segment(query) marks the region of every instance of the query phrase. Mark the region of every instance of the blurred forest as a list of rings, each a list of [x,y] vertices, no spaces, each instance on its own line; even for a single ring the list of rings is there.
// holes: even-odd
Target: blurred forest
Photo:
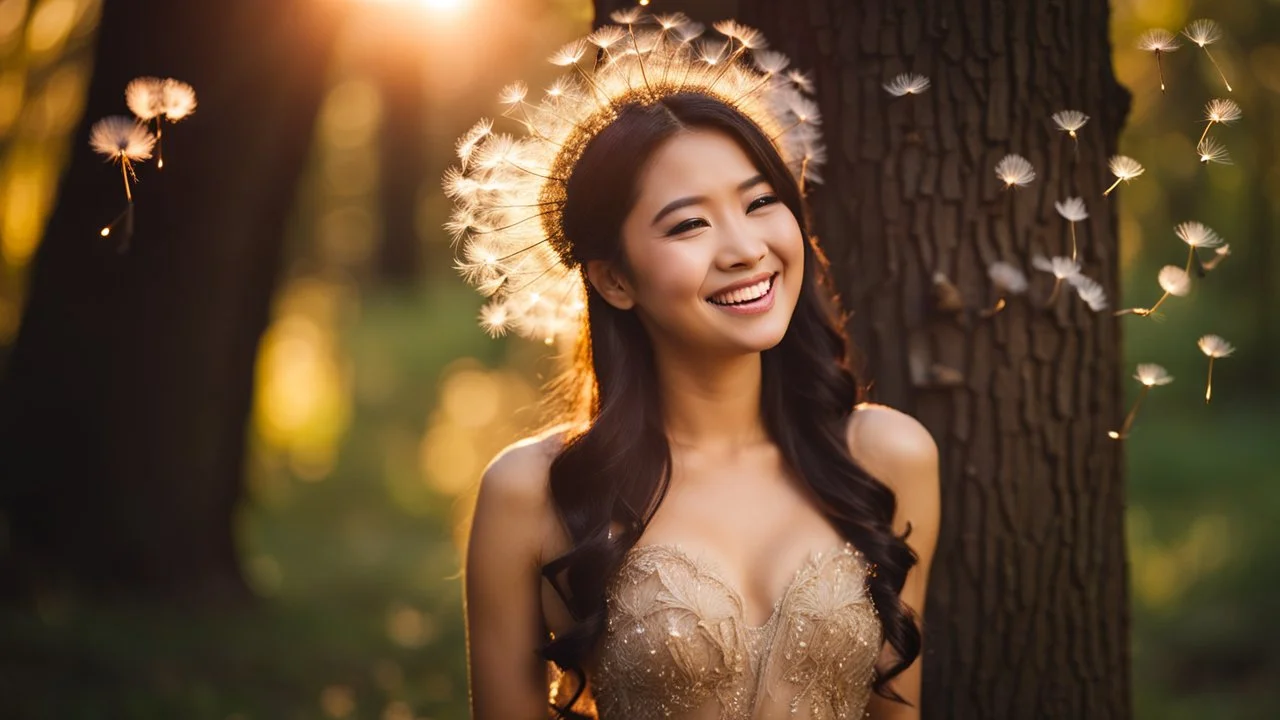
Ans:
[[[477,117],[494,115],[500,86],[518,77],[539,88],[556,76],[542,58],[591,26],[592,8],[587,0],[314,0],[314,5],[348,4],[334,38],[300,183],[292,200],[267,327],[256,352],[242,497],[232,528],[240,565],[257,602],[200,609],[187,604],[98,602],[65,592],[40,596],[35,613],[0,609],[0,716],[27,718],[466,718],[466,679],[458,556],[479,473],[492,454],[534,425],[537,390],[553,366],[546,348],[515,339],[492,341],[475,324],[480,298],[457,277],[443,224],[448,210],[438,180],[453,160],[453,142]],[[1117,77],[1134,95],[1120,151],[1143,161],[1147,172],[1118,192],[1124,277],[1116,308],[1149,304],[1157,297],[1156,272],[1186,252],[1172,230],[1182,220],[1204,221],[1231,243],[1231,254],[1189,298],[1172,298],[1164,323],[1128,318],[1124,325],[1125,366],[1158,361],[1177,381],[1150,394],[1126,444],[1134,690],[1137,718],[1268,718],[1280,716],[1280,616],[1274,570],[1280,563],[1280,335],[1280,154],[1280,1],[1114,0],[1111,33]],[[104,0],[0,0],[0,369],[7,362],[23,316],[38,248],[51,219],[63,173],[89,147],[73,140],[83,121]],[[1177,28],[1206,15],[1220,22],[1226,36],[1212,48],[1245,115],[1213,133],[1231,148],[1234,165],[1190,165],[1207,98],[1225,97],[1219,76],[1190,43],[1162,59],[1169,92],[1161,95],[1155,59],[1135,44],[1149,27]],[[1194,344],[1205,332],[1222,335],[1238,349],[1214,366],[1214,403],[1202,402],[1207,361]],[[735,14],[734,2],[655,2],[657,11],[698,7],[713,19]],[[118,194],[119,171],[102,164],[99,177],[75,178]],[[150,167],[140,170],[139,196],[171,182]],[[191,147],[199,142],[194,120],[169,132]],[[0,516],[0,558],[6,553],[12,518]],[[97,214],[78,219],[96,243]],[[104,252],[104,265],[125,262]]]

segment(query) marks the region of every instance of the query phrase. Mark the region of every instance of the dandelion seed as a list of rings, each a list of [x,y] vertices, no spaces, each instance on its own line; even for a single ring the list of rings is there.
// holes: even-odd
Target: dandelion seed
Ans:
[[[1175,226],[1175,234],[1189,246],[1189,255],[1185,271],[1189,273],[1198,248],[1206,248],[1217,247],[1224,241],[1217,233],[1207,226],[1201,223],[1193,221],[1188,221]]]
[[[746,49],[755,49],[764,47],[764,39],[762,34],[757,30],[732,20],[723,20],[713,23],[713,28],[730,39],[735,39]]]
[[[177,122],[193,113],[197,103],[194,89],[188,84],[172,78],[161,78],[145,76],[133,79],[126,87],[125,92],[126,104],[136,117],[144,122],[155,121],[155,128],[157,167],[161,169],[165,166],[162,147],[163,121]]]
[[[1238,104],[1228,99],[1212,99],[1206,104],[1205,111],[1206,126],[1197,144],[1203,143],[1211,127],[1215,124],[1229,124],[1242,117],[1242,111]]]
[[[506,105],[514,105],[520,103],[526,98],[528,91],[527,85],[523,82],[517,81],[508,84],[502,88],[499,98],[500,103]]]
[[[1200,349],[1209,359],[1208,377],[1206,386],[1205,401],[1207,405],[1211,400],[1213,365],[1215,359],[1228,357],[1234,352],[1235,348],[1221,337],[1214,334],[1206,334],[1197,341]]]
[[[1158,274],[1158,283],[1166,294],[1181,297],[1185,296],[1190,292],[1191,284],[1191,278],[1188,272],[1175,266],[1169,265],[1163,267]]]
[[[568,66],[577,64],[586,52],[587,44],[582,38],[566,43],[548,59],[553,65],[562,66]]]
[[[995,165],[995,174],[1005,183],[1007,188],[1016,186],[1020,187],[1028,185],[1035,179],[1036,175],[1034,168],[1026,158],[1016,154],[1007,154]]]
[[[612,21],[621,25],[629,25],[638,23],[644,15],[644,10],[639,6],[631,8],[613,11],[609,16]]]
[[[1136,400],[1119,431],[1109,431],[1108,436],[1117,440],[1127,438],[1137,413],[1143,400],[1152,387],[1170,384],[1174,378],[1170,376],[1164,367],[1153,363],[1138,364],[1136,373],[1133,377],[1141,383],[1142,387]]]
[[[138,77],[128,83],[125,90],[126,104],[131,112],[139,119],[145,122],[156,118],[163,113],[163,79],[156,77]]]
[[[1182,297],[1188,294],[1191,288],[1191,278],[1188,271],[1176,266],[1166,265],[1159,272],[1157,277],[1158,283],[1164,293],[1156,303],[1151,308],[1132,308],[1116,311],[1115,315],[1134,314],[1141,316],[1149,316],[1156,312],[1159,306],[1170,296]]]
[[[1131,179],[1141,175],[1146,170],[1139,162],[1128,156],[1116,155],[1111,158],[1109,162],[1110,171],[1118,179],[1104,193],[1105,197],[1122,182],[1127,182]]]
[[[171,78],[167,78],[162,82],[161,95],[161,104],[163,117],[170,122],[177,122],[187,117],[193,113],[197,106],[196,94],[192,86],[184,82]]]
[[[496,303],[491,303],[482,307],[480,317],[481,324],[491,337],[503,336],[507,332],[509,315],[506,307]]]
[[[797,69],[792,69],[787,72],[786,76],[798,89],[806,93],[812,94],[815,88],[812,79],[804,72]]]
[[[1230,251],[1229,244],[1224,244],[1216,248],[1214,257],[1207,261],[1203,261],[1201,264],[1202,269],[1206,271],[1211,271],[1226,257],[1230,255]]]
[[[683,12],[674,12],[668,14],[658,15],[654,16],[654,20],[661,26],[664,31],[669,31],[677,28],[689,22],[689,18]]]
[[[626,37],[626,31],[621,27],[614,25],[606,25],[599,28],[594,32],[587,36],[587,41],[604,51],[608,54],[609,49]]]
[[[1239,105],[1234,101],[1227,99],[1212,99],[1206,104],[1205,113],[1205,119],[1211,123],[1217,123],[1228,124],[1238,119],[1242,116],[1242,111]]]
[[[903,73],[894,77],[890,82],[883,84],[884,89],[893,96],[898,97],[906,95],[917,95],[922,93],[930,87],[930,79],[923,75],[912,73]]]
[[[1201,140],[1197,148],[1200,162],[1205,163],[1214,163],[1230,165],[1232,162],[1228,149],[1222,143],[1211,137],[1207,137]]]
[[[1028,286],[1028,281],[1023,271],[1016,266],[1006,262],[998,261],[988,266],[988,275],[993,285],[998,292],[998,297],[993,307],[983,310],[981,314],[982,317],[991,317],[1003,310],[1006,305],[1006,296],[1019,295],[1025,292]]]
[[[1078,151],[1078,131],[1089,121],[1089,116],[1082,112],[1074,110],[1064,110],[1053,114],[1052,118],[1058,129],[1067,133],[1072,138],[1076,151]]]
[[[90,129],[90,144],[95,151],[107,157],[109,161],[120,163],[128,202],[132,202],[130,183],[130,177],[134,175],[132,163],[144,161],[150,158],[155,145],[155,137],[142,125],[130,118],[122,116],[109,116],[95,123]]]
[[[1069,222],[1072,246],[1071,259],[1077,259],[1077,244],[1075,224],[1088,218],[1088,214],[1083,198],[1071,197],[1063,201],[1055,202],[1055,208],[1060,215]]]
[[[1009,263],[1001,261],[990,264],[988,268],[988,275],[995,287],[1003,293],[1017,295],[1025,292],[1028,286],[1028,282],[1024,273],[1017,267]]]
[[[1161,92],[1165,92],[1165,84],[1162,65],[1162,54],[1176,51],[1181,46],[1175,35],[1165,29],[1150,29],[1139,38],[1138,47],[1144,51],[1153,52],[1156,56]]]
[[[1079,274],[1066,279],[1075,288],[1080,299],[1086,303],[1090,309],[1097,312],[1107,308],[1107,300],[1105,290],[1098,282],[1082,274]]]
[[[1079,274],[1081,270],[1080,264],[1072,258],[1057,256],[1050,259],[1040,255],[1032,257],[1032,266],[1036,269],[1053,274],[1055,278],[1054,286],[1045,305],[1052,305],[1055,301],[1063,281]]]
[[[1188,24],[1182,33],[1202,49],[1215,67],[1229,92],[1233,91],[1220,66],[1206,47],[1221,38],[1221,29],[1215,21],[1208,19],[1197,19]]]
[[[1170,376],[1165,368],[1157,364],[1151,363],[1137,365],[1136,373],[1133,377],[1147,387],[1166,385],[1172,382],[1174,378]]]
[[[767,75],[774,75],[780,73],[787,68],[790,63],[790,59],[784,54],[776,51],[762,51],[753,53],[752,60],[756,67]]]

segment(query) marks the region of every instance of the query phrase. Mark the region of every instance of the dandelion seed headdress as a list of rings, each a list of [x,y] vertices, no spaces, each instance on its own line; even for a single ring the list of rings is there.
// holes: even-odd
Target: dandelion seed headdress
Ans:
[[[455,204],[446,228],[461,251],[458,268],[490,300],[481,313],[482,324],[495,336],[511,329],[527,337],[548,342],[575,331],[586,300],[585,282],[561,223],[568,180],[590,141],[616,119],[622,107],[634,104],[648,105],[677,93],[700,93],[724,102],[755,123],[771,141],[800,183],[820,181],[815,171],[825,158],[818,128],[820,118],[808,76],[793,70],[787,73],[788,57],[766,49],[760,32],[729,20],[714,24],[723,40],[703,36],[703,26],[678,13],[650,17],[637,8],[611,14],[614,22],[564,46],[549,61],[570,71],[552,84],[540,100],[530,100],[527,85],[515,82],[502,90],[499,101],[508,107],[503,114],[519,123],[525,132],[520,137],[494,132],[492,120],[483,119],[457,141],[460,163],[445,174],[444,188]],[[595,68],[584,68],[584,58],[595,58]]]

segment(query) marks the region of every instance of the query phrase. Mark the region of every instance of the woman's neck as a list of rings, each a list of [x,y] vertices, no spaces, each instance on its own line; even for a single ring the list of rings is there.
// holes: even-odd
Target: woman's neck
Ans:
[[[673,447],[695,447],[708,450],[733,450],[767,441],[767,432],[762,421],[760,409],[762,370],[760,353],[751,353],[728,358],[694,359],[687,355],[676,358],[659,356],[655,360],[663,407],[664,424]]]

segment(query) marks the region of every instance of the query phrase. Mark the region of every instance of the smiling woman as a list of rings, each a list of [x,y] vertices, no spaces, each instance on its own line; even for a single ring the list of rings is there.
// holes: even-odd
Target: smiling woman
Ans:
[[[458,143],[462,165],[446,176],[447,191],[459,201],[449,228],[463,241],[464,271],[493,301],[483,317],[490,329],[576,342],[571,363],[549,399],[556,412],[546,431],[499,454],[481,480],[466,560],[466,618],[473,717],[482,720],[555,716],[617,720],[789,717],[804,719],[860,717],[868,708],[897,717],[916,717],[924,592],[938,523],[936,447],[920,423],[894,410],[864,405],[822,253],[807,232],[802,185],[821,161],[815,110],[777,54],[745,52],[763,43],[757,32],[728,21],[716,27],[729,41],[694,42],[701,30],[679,15],[655,18],[657,31],[629,11],[589,38],[602,57],[592,73],[576,68],[589,43],[571,43],[552,59],[580,73],[553,85],[542,105],[526,103],[527,87],[512,84],[502,94],[530,135],[519,141],[483,122]]]

